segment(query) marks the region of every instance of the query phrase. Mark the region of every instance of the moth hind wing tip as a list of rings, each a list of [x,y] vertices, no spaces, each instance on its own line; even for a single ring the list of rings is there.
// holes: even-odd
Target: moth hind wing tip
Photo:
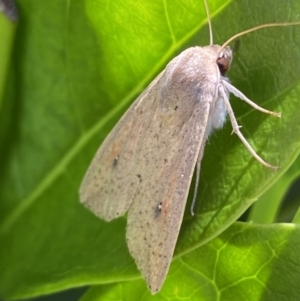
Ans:
[[[147,281],[148,287],[152,295],[154,295],[158,293],[161,289],[163,284],[163,282],[159,280],[158,282],[157,279],[152,283],[152,281],[148,279]]]
[[[151,293],[151,295],[153,295],[157,294],[160,290],[160,288],[151,288],[151,286],[148,286]]]

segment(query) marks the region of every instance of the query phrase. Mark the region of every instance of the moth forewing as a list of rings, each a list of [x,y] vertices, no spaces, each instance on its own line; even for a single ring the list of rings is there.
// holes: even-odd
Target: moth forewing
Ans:
[[[137,156],[137,160],[141,161],[143,167],[142,176],[143,180],[137,188],[133,203],[128,213],[127,242],[130,251],[147,282],[152,293],[159,291],[166,276],[170,264],[181,225],[189,188],[196,162],[198,158],[200,149],[206,139],[206,127],[215,91],[214,83],[203,82],[202,74],[195,71],[209,60],[209,54],[200,47],[187,49],[168,64],[158,84],[162,86],[162,90],[156,93],[157,108],[152,118],[151,126],[142,128],[141,135],[149,138],[145,141],[141,139]],[[216,72],[216,68],[210,68],[212,72]],[[195,65],[194,60],[200,63]]]
[[[135,192],[136,186],[141,180],[138,173],[135,169],[138,164],[135,160],[135,150],[137,142],[141,138],[139,134],[141,126],[146,124],[151,121],[151,117],[154,104],[154,98],[148,99],[152,92],[152,87],[156,85],[161,75],[160,73],[144,92],[140,95],[123,116],[101,145],[91,163],[85,175],[80,188],[80,201],[96,215],[108,221],[123,215],[127,212],[130,206],[133,201],[132,196]]]

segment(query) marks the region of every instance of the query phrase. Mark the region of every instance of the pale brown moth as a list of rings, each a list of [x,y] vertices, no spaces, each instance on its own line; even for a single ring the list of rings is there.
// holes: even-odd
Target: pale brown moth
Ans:
[[[205,1],[210,31],[210,45],[203,47],[193,47],[184,51],[168,63],[166,67],[134,102],[102,144],[91,163],[80,187],[80,201],[100,218],[109,221],[123,215],[128,211],[126,237],[129,250],[153,294],[160,290],[167,274],[171,261],[182,221],[188,194],[195,166],[197,165],[195,192],[191,209],[192,214],[200,177],[200,165],[206,141],[212,130],[222,127],[228,114],[235,134],[236,133],[253,157],[268,168],[277,169],[259,157],[243,136],[229,101],[230,92],[261,112],[280,117],[280,113],[275,113],[261,108],[230,84],[224,75],[231,65],[232,51],[227,45],[237,37],[258,29],[275,26],[299,25],[300,22],[261,25],[238,34],[227,41],[223,46],[213,45],[211,25],[206,1]]]

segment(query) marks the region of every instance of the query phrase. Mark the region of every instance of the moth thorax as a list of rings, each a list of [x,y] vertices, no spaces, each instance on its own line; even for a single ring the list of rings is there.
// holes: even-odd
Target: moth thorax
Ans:
[[[219,68],[221,74],[224,75],[229,69],[231,64],[232,58],[232,51],[229,46],[227,46],[223,49],[222,49],[216,62]]]

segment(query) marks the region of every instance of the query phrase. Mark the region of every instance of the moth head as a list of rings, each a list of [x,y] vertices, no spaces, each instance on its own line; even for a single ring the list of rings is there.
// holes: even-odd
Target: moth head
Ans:
[[[216,62],[220,71],[220,72],[223,76],[229,69],[231,64],[232,58],[232,51],[229,46],[225,46],[227,47],[222,48],[220,52]]]

